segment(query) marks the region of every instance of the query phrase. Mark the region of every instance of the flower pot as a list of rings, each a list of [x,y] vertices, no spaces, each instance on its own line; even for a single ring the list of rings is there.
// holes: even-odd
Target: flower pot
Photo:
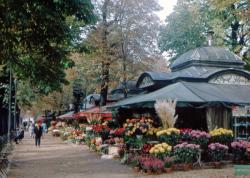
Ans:
[[[220,169],[222,166],[221,162],[213,162],[213,167],[216,169]]]
[[[154,172],[159,175],[160,174],[162,173],[162,170],[160,169],[158,169]]]
[[[140,168],[136,166],[137,167],[133,167],[134,172],[139,172],[140,170]]]
[[[170,168],[165,168],[164,171],[165,169],[165,173],[171,173],[173,170],[171,166]]]
[[[146,173],[150,175],[151,173],[152,175],[152,170],[151,169],[147,169],[146,172]]]
[[[184,171],[188,171],[192,168],[190,168],[190,164],[183,164],[183,169]]]
[[[193,167],[193,164],[192,163],[188,163],[188,167],[190,171]]]

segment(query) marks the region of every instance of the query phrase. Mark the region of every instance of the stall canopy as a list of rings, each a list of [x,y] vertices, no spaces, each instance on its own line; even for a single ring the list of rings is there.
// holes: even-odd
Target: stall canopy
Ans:
[[[70,111],[70,112],[64,114],[57,117],[59,119],[73,119],[74,117],[73,118],[74,111]]]
[[[112,113],[109,111],[104,111],[99,108],[99,107],[95,107],[84,111],[81,111],[73,115],[74,118],[89,117],[90,115],[97,114],[101,114],[99,115],[103,118],[112,118]]]
[[[214,104],[219,103],[227,105],[234,104],[238,105],[243,104],[250,104],[250,86],[238,85],[216,84],[200,82],[185,82],[181,81],[183,82],[178,82],[167,86],[163,88],[153,92],[146,94],[142,94],[135,97],[124,100],[113,105],[112,108],[130,108],[134,107],[134,108],[138,107],[142,108],[143,107],[148,108],[146,107],[153,108],[156,100],[161,99],[177,99],[177,106],[181,107],[185,107],[193,104],[197,104],[205,106],[208,104]]]

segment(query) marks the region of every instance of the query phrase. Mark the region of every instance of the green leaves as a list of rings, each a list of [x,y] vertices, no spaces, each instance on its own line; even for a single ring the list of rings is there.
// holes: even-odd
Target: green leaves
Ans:
[[[174,9],[174,12],[169,15],[166,20],[166,25],[163,26],[160,32],[159,37],[158,44],[161,51],[167,51],[170,55],[171,59],[174,60],[180,55],[191,49],[202,46],[207,45],[206,34],[211,29],[214,33],[212,45],[215,46],[224,46],[231,50],[235,53],[242,57],[245,62],[249,61],[249,53],[250,49],[248,41],[249,41],[249,17],[249,3],[245,0],[241,1],[237,0],[210,0],[212,1],[204,0],[193,0],[195,1],[178,0],[177,5]],[[249,69],[249,66],[245,67]]]
[[[169,15],[166,20],[166,25],[162,27],[159,36],[158,44],[162,52],[163,51],[168,51],[172,57],[178,56],[191,49],[195,48],[204,44],[206,40],[204,34],[206,31],[206,27],[203,20],[201,18],[202,14],[200,13],[201,7],[199,7],[197,3],[190,3],[180,0],[174,10],[174,12]]]
[[[64,69],[72,66],[73,62],[67,57],[73,40],[79,37],[81,31],[75,29],[80,28],[79,24],[71,28],[74,24],[79,22],[82,28],[88,24],[94,22],[95,16],[93,12],[93,6],[90,0],[83,0],[67,1],[61,0],[39,1],[40,0],[30,1],[26,0],[22,1],[5,0],[0,2],[0,32],[1,36],[0,43],[0,64],[5,64],[9,61],[13,63],[14,72],[19,79],[24,80],[29,79],[33,87],[38,89],[39,92],[46,93],[60,88],[60,85],[66,83],[65,78]],[[67,21],[67,17],[72,17],[73,21]]]

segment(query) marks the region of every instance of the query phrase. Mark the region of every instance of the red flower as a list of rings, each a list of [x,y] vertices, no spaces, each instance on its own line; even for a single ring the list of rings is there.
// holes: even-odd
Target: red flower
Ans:
[[[125,128],[119,128],[115,130],[114,133],[116,136],[120,136],[125,133]]]

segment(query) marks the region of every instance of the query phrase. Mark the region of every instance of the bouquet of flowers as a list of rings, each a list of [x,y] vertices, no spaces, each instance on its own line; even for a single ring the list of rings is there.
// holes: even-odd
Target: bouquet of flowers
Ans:
[[[231,148],[232,146],[234,156],[234,160],[237,161],[244,160],[245,158],[245,154],[248,148],[250,148],[250,142],[243,140],[237,140],[239,141],[235,141],[231,143]]]
[[[160,141],[163,142],[167,143],[172,146],[176,145],[179,142],[180,138],[180,130],[175,128],[169,128],[169,129],[158,131],[156,134],[159,138]]]
[[[208,149],[208,153],[212,160],[216,162],[220,162],[226,154],[228,150],[228,146],[218,143],[211,143],[210,145],[209,143]]]
[[[206,147],[208,143],[210,138],[211,138],[210,134],[204,131],[194,130],[193,129],[190,133],[191,143],[193,143],[199,145],[204,148],[205,147]]]
[[[149,119],[142,118],[140,119],[127,119],[125,124],[123,126],[125,130],[125,135],[128,136],[142,135],[146,135],[151,127],[152,128],[153,128],[152,123],[153,125],[153,120]]]
[[[195,144],[189,144],[185,142],[184,143],[176,145],[174,148],[174,155],[177,161],[178,161],[182,163],[193,163],[197,158],[198,160],[198,158],[200,151],[200,146]]]
[[[210,132],[212,142],[216,143],[215,142],[221,143],[227,145],[228,145],[232,142],[233,138],[233,131],[231,130],[226,129],[222,128],[218,128],[220,129],[215,129],[211,131]]]
[[[153,147],[150,149],[149,153],[157,157],[162,159],[166,156],[169,156],[171,154],[172,150],[172,146],[171,146],[166,143],[160,143],[162,144],[157,144]]]

